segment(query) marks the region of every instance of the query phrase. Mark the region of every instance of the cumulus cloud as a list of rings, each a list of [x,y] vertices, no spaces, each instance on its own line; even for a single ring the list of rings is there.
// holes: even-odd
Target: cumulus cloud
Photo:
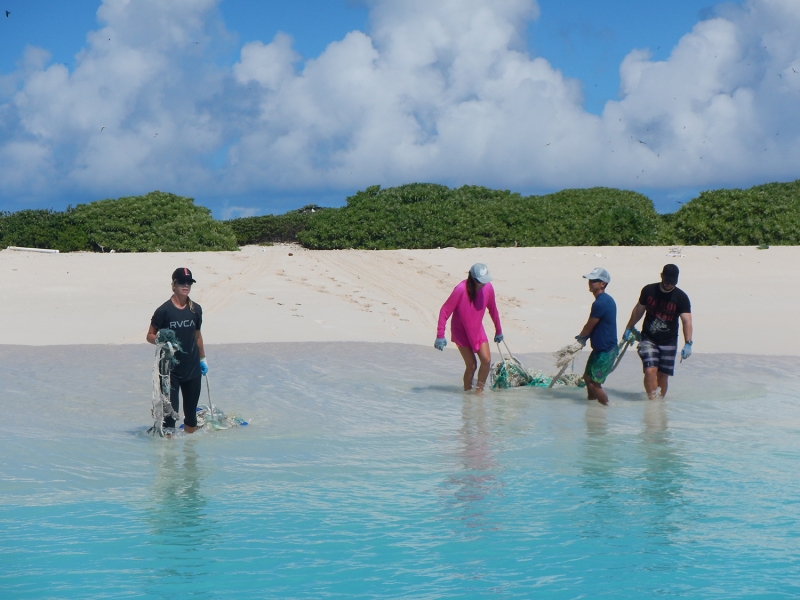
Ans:
[[[98,10],[98,19],[105,26],[89,34],[87,46],[76,56],[76,68],[71,72],[63,64],[44,65],[42,51],[29,48],[15,88],[0,108],[2,168],[0,182],[4,196],[25,193],[31,185],[56,195],[67,190],[83,190],[89,193],[125,193],[156,188],[183,188],[188,180],[202,184],[210,177],[202,158],[221,142],[222,124],[208,108],[209,101],[221,88],[226,76],[209,65],[199,45],[208,41],[208,31],[213,25],[213,0],[172,0],[169,4],[155,0],[106,0]]]
[[[257,216],[261,211],[258,207],[232,206],[227,205],[222,208],[220,217],[224,220],[227,220],[236,218]]]
[[[213,43],[227,35],[216,11],[216,0],[105,0],[97,13],[103,27],[90,34],[72,72],[62,65],[49,65],[41,50],[29,49],[18,72],[0,81],[1,193],[7,197],[31,190],[73,189],[95,194],[118,195],[157,188],[202,195],[250,196],[262,192],[344,189],[418,181],[478,184],[522,190],[600,185],[634,188],[703,187],[796,178],[800,149],[800,117],[794,109],[800,99],[800,11],[797,0],[746,0],[741,7],[722,5],[682,38],[665,61],[653,61],[647,49],[633,49],[620,66],[621,94],[598,116],[584,111],[581,82],[563,77],[544,57],[529,56],[524,39],[526,23],[539,14],[535,0],[370,0],[370,30],[354,31],[331,43],[321,55],[303,62],[286,34],[246,44],[232,67],[220,67]]]

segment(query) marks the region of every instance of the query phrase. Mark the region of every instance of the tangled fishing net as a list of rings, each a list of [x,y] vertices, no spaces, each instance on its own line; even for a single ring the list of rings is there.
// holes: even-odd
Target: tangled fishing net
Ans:
[[[214,430],[221,430],[228,429],[239,426],[244,426],[249,423],[235,414],[226,414],[216,406],[210,405],[199,405],[197,408],[197,425],[198,429],[203,428]]]
[[[151,414],[154,420],[154,424],[147,432],[162,437],[164,433],[163,421],[168,417],[178,420],[179,416],[173,408],[170,399],[170,376],[173,366],[179,362],[175,355],[183,349],[176,337],[175,332],[169,329],[163,329],[158,332],[156,339],[156,348],[154,364],[152,374],[152,405]]]
[[[170,377],[173,366],[179,363],[175,355],[182,349],[174,331],[169,329],[161,329],[156,338],[156,347],[155,358],[152,375],[152,405],[151,414],[154,420],[154,424],[147,432],[153,435],[165,436],[163,423],[165,418],[170,417],[178,421],[180,417],[173,407],[170,400],[170,390],[171,384]],[[197,424],[197,429],[216,430],[222,430],[234,427],[248,425],[247,421],[234,414],[226,414],[211,403],[208,382],[206,377],[206,388],[208,393],[209,401],[208,405],[199,404],[196,410]]]
[[[556,358],[555,367],[561,368],[567,365],[580,353],[583,348],[582,344],[576,341],[575,343],[565,346],[554,353],[554,357]]]
[[[502,360],[495,363],[491,371],[492,383],[492,389],[504,389],[527,386],[548,388],[552,385],[578,387],[583,387],[585,383],[581,375],[575,372],[565,373],[560,372],[556,377],[557,381],[553,382],[554,377],[535,369],[526,369],[513,355],[507,358],[501,355]],[[561,349],[554,354],[556,359],[555,366],[560,369],[564,369],[584,347],[577,342]]]

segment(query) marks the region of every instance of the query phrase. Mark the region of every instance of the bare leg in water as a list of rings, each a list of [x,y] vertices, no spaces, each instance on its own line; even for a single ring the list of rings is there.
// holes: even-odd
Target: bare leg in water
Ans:
[[[586,384],[587,392],[587,396],[590,401],[595,400],[604,405],[608,405],[609,401],[606,392],[599,383],[593,381],[588,375],[584,375],[584,380]]]
[[[483,343],[480,347],[477,353],[477,357],[480,361],[480,368],[478,368],[478,361],[475,354],[470,348],[458,346],[459,351],[465,363],[465,370],[463,380],[465,392],[472,389],[472,383],[476,370],[478,371],[476,390],[482,392],[489,374],[491,365],[491,355],[488,343]]]
[[[658,371],[658,367],[647,367],[644,372],[644,387],[649,399],[655,399],[657,395],[657,389],[660,388],[660,394],[662,398],[666,395],[668,387],[668,380],[669,376]]]

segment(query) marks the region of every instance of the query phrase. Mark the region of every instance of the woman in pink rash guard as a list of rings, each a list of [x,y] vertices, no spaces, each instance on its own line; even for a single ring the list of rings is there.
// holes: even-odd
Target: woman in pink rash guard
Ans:
[[[457,346],[465,362],[464,383],[464,390],[472,389],[473,378],[477,368],[476,353],[480,362],[476,387],[478,392],[482,391],[489,374],[491,358],[488,341],[482,322],[487,307],[495,328],[494,341],[498,343],[503,339],[502,330],[490,276],[486,265],[478,263],[471,267],[468,278],[457,285],[440,310],[437,331],[437,338],[434,345],[436,349],[443,350],[447,342],[445,338],[445,323],[452,314],[451,331],[451,339]]]

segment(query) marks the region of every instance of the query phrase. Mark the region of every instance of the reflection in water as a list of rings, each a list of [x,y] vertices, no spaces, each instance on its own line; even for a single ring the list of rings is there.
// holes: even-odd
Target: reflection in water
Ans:
[[[581,510],[578,517],[582,524],[583,537],[599,537],[607,534],[606,523],[610,523],[617,519],[615,498],[619,492],[615,474],[617,463],[615,452],[620,441],[616,436],[609,434],[607,421],[608,409],[595,402],[588,402],[585,413],[586,435],[583,446],[583,455],[579,461],[582,473],[581,485],[589,491],[591,496],[586,503],[591,510],[587,514]]]
[[[652,522],[648,527],[649,534],[669,535],[677,531],[673,513],[684,504],[683,487],[687,474],[688,466],[680,451],[672,440],[668,425],[668,420],[665,401],[658,400],[647,403],[643,414],[644,428],[641,435],[641,445],[645,464],[640,492],[644,500],[654,509]]]
[[[496,458],[496,452],[492,447],[491,423],[484,404],[487,400],[480,396],[469,394],[465,395],[462,407],[462,425],[458,433],[460,447],[458,455],[461,463],[461,470],[448,478],[448,485],[455,487],[450,509],[459,509],[465,526],[469,528],[487,530],[497,529],[496,525],[488,521],[497,491],[503,485],[498,479],[499,464]]]
[[[670,536],[677,531],[676,523],[683,519],[674,515],[685,503],[683,492],[688,466],[680,450],[673,441],[669,430],[666,404],[663,400],[649,401],[643,407],[643,427],[638,435],[612,431],[607,427],[608,410],[594,404],[587,406],[585,418],[586,432],[580,464],[582,487],[589,492],[579,518],[583,536],[605,538],[642,535],[657,544],[670,543]],[[620,528],[620,518],[624,514],[625,529]]]
[[[152,535],[150,545],[156,549],[158,563],[163,566],[154,572],[160,586],[168,578],[173,583],[183,583],[202,593],[194,587],[207,575],[208,557],[208,547],[212,540],[211,534],[214,524],[206,509],[206,500],[202,493],[201,485],[207,474],[198,464],[196,445],[200,440],[188,439],[181,443],[177,440],[161,442],[158,451],[158,467],[153,484],[152,506],[148,512]]]

